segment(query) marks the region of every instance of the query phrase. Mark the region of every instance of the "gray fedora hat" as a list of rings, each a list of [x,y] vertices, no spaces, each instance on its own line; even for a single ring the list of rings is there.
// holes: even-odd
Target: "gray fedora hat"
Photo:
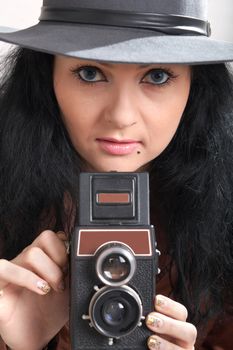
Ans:
[[[24,30],[0,32],[0,40],[35,50],[54,54],[58,54],[86,59],[123,63],[170,63],[203,64],[233,61],[233,43],[214,40],[210,38],[211,30],[207,15],[207,0],[44,0],[38,24]]]

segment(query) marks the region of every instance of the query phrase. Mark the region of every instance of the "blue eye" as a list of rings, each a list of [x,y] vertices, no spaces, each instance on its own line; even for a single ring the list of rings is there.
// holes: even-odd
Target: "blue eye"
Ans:
[[[84,82],[91,83],[96,82],[103,81],[103,76],[99,70],[97,68],[89,66],[87,66],[79,69],[77,73],[81,80],[86,81]]]
[[[147,80],[148,83],[151,83],[155,85],[162,85],[167,83],[170,79],[170,77],[171,75],[167,72],[161,69],[154,69],[147,73],[144,79],[147,77],[148,77]]]

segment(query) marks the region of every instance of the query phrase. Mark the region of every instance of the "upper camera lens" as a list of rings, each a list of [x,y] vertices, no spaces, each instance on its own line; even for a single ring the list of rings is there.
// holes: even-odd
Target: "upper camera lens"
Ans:
[[[105,284],[115,286],[119,286],[128,283],[133,276],[136,269],[136,261],[133,253],[129,247],[122,243],[118,242],[111,242],[103,246],[97,251],[96,256],[96,272],[101,281]]]
[[[125,279],[129,275],[131,268],[129,261],[122,255],[113,254],[106,257],[102,264],[102,270],[103,276],[107,279],[114,281],[121,281]]]

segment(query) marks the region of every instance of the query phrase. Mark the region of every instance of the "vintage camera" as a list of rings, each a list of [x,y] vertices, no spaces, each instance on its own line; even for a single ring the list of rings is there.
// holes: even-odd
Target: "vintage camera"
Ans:
[[[155,294],[155,276],[158,271],[157,262],[158,254],[153,226],[149,225],[149,182],[147,173],[123,173],[112,172],[108,173],[81,173],[79,185],[78,222],[73,233],[71,247],[71,287],[70,326],[72,350],[97,350],[106,349],[139,350],[147,348],[146,342],[148,337],[151,333],[144,324],[145,316],[154,309],[153,301]]]

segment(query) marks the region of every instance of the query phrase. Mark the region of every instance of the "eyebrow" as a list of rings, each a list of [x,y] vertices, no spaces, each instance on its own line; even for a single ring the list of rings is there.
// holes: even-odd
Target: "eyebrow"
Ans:
[[[101,65],[111,68],[112,68],[116,65],[114,64],[104,63],[104,62],[99,61],[98,63]],[[153,65],[152,63],[150,64],[140,64],[136,67],[139,69],[141,69],[149,67]]]

